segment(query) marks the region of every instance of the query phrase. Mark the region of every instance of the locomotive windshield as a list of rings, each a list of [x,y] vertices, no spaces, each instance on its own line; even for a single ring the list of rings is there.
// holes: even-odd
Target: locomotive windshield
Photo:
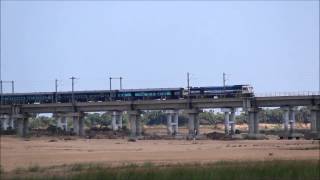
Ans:
[[[242,92],[245,94],[249,94],[253,93],[253,87],[248,85],[247,86],[243,86],[242,88]]]

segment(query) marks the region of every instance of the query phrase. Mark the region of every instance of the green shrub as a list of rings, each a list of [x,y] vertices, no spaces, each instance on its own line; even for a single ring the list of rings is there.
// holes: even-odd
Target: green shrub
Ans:
[[[87,165],[85,164],[75,164],[71,166],[71,171],[80,171],[84,170]]]

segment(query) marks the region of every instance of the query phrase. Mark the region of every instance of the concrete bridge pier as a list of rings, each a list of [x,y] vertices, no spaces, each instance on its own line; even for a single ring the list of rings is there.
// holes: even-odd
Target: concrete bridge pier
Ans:
[[[73,131],[76,135],[80,136],[84,136],[85,135],[84,126],[84,113],[81,112],[77,113],[77,112],[72,114],[73,122]]]
[[[171,135],[176,135],[178,132],[178,120],[179,112],[175,110],[168,110],[167,113],[167,131],[168,135],[173,136]]]
[[[140,116],[140,113],[137,117],[136,122],[136,134],[139,139],[142,135],[142,124]]]
[[[128,111],[129,116],[130,128],[130,132],[131,130],[130,136],[131,138],[135,138],[141,136],[142,131],[141,122],[140,115],[141,117],[141,112],[139,111]]]
[[[173,118],[173,125],[172,123],[173,127],[173,134],[175,135],[179,134],[178,133],[179,122],[178,124],[179,117],[179,111],[174,111]]]
[[[233,136],[235,133],[235,113],[236,109],[234,108],[231,110],[229,122],[231,127],[231,132],[230,132]]]
[[[282,107],[283,113],[283,128],[285,133],[288,133],[289,119],[289,114],[290,108],[288,107]]]
[[[248,108],[248,119],[249,135],[248,133],[249,138],[256,138],[258,136],[259,132],[259,122],[258,115],[259,109],[257,108]]]
[[[113,111],[112,114],[112,124],[111,122],[112,130],[115,131],[116,131],[122,128],[123,124],[122,123],[122,112],[118,111]]]
[[[311,133],[318,139],[320,139],[320,107],[318,106],[313,106],[310,108],[311,114]]]
[[[8,122],[9,128],[14,129],[16,128],[15,121],[13,118],[9,117]]]
[[[67,118],[64,116],[60,117],[58,117],[57,120],[57,127],[64,131],[68,131],[68,125]]]
[[[30,115],[28,114],[17,114],[12,116],[17,120],[17,135],[20,137],[25,137],[27,136],[29,132],[28,127],[29,129],[29,119]]]
[[[122,129],[123,125],[123,117],[122,112],[119,112],[118,121],[118,128],[121,129]]]
[[[20,137],[26,137],[28,135],[29,131],[28,132],[29,120],[30,114],[25,113],[23,114],[22,115],[21,110],[19,106],[17,106],[13,105],[12,107],[11,105],[11,114],[10,116],[9,125],[13,127],[11,128],[16,128],[17,132],[17,135]],[[16,123],[16,127],[14,127],[14,120]]]
[[[289,134],[293,135],[292,134],[294,133],[295,125],[295,110],[297,110],[293,107],[291,107],[289,113]]]
[[[283,122],[284,134],[283,136],[287,137],[291,136],[290,137],[294,134],[295,124],[295,110],[297,110],[293,107],[286,106],[282,107],[283,113]]]
[[[0,115],[1,130],[8,130],[9,126],[10,126],[9,123],[9,117],[6,115]]]
[[[225,135],[234,134],[235,134],[235,110],[237,109],[233,108],[222,108],[221,111],[224,112],[225,116],[223,117],[225,117],[224,121],[225,131]]]
[[[173,136],[171,135],[176,135],[178,134],[179,124],[179,111],[177,110],[168,110],[167,113],[167,127],[168,135]]]
[[[117,123],[119,120],[119,112],[117,111],[113,111],[111,116],[112,116],[111,126],[113,131],[117,131],[119,128],[118,123]]]
[[[18,106],[13,105],[12,107],[11,105],[11,112],[9,114],[9,127],[11,127],[13,129],[17,129],[18,127],[18,121],[17,117],[22,117],[21,110],[20,112],[20,107]]]
[[[198,120],[199,110],[197,109],[189,109],[188,111],[187,109],[188,119],[188,138],[192,138],[196,137],[200,135],[199,126],[199,118]]]
[[[74,134],[79,135],[79,118],[75,116],[72,117],[73,123],[72,122],[73,129],[73,133],[76,133]]]
[[[2,121],[2,128],[3,130],[7,130],[9,126],[8,123],[8,119],[7,118],[3,118]]]
[[[172,111],[170,110],[171,111],[167,111],[167,134],[171,136],[173,134],[172,119]]]
[[[224,113],[224,117],[225,115],[224,121],[225,135],[229,135],[229,131],[230,121],[230,112],[225,110]]]

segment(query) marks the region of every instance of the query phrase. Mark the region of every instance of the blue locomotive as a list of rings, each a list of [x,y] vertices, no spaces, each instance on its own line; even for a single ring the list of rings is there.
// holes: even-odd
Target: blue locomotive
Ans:
[[[135,89],[113,90],[89,91],[61,92],[56,93],[54,92],[28,93],[17,93],[11,94],[7,93],[1,95],[0,100],[3,105],[18,104],[36,104],[59,103],[70,103],[74,100],[76,102],[96,102],[119,101],[148,100],[159,100],[176,99],[197,98],[220,98],[243,97],[248,97],[253,96],[252,86],[247,85],[232,85],[234,86],[198,87],[192,87],[188,89],[180,88],[163,88],[141,89]]]
[[[214,98],[229,97],[227,98],[234,97],[248,97],[253,96],[253,90],[252,86],[248,85],[234,85],[230,86],[221,86],[201,87],[194,87],[190,88],[190,96],[193,98]]]

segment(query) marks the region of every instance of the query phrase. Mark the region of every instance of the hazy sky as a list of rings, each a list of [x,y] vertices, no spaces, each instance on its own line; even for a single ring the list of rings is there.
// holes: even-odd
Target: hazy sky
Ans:
[[[140,2],[74,1],[65,2],[51,1],[42,2],[32,1],[27,2],[19,1],[1,1],[1,40],[2,80],[16,80],[16,91],[20,92],[33,91],[54,91],[54,78],[60,79],[59,90],[70,90],[71,86],[70,76],[74,76],[79,78],[76,83],[76,89],[108,89],[108,76],[124,76],[124,88],[166,87],[186,87],[186,72],[191,72],[191,86],[205,86],[222,85],[222,72],[228,73],[228,84],[252,84],[257,92],[318,90],[319,84],[319,1],[274,1],[270,2],[260,1],[253,2],[247,1],[236,2],[204,1],[200,2],[192,1],[144,1]],[[10,91],[9,84],[5,84],[5,91]],[[115,81],[114,86],[118,86]]]

